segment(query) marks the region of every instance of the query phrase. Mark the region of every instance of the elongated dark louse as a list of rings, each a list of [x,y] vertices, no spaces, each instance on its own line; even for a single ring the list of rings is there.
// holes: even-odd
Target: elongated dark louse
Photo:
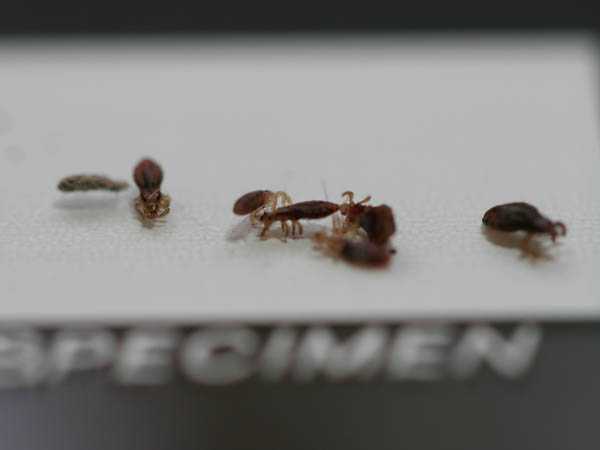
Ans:
[[[126,181],[114,180],[104,175],[88,174],[77,174],[62,178],[57,185],[58,190],[65,192],[73,192],[86,191],[103,190],[115,192],[121,191],[126,189],[130,186]]]
[[[298,235],[303,235],[303,229],[300,220],[305,219],[312,220],[325,218],[333,214],[339,210],[339,205],[328,201],[305,201],[278,208],[272,212],[267,212],[261,216],[260,220],[263,224],[263,229],[260,236],[264,238],[272,224],[276,221],[280,221],[284,237],[289,236],[290,230],[287,222],[291,221],[291,232],[292,236]]]

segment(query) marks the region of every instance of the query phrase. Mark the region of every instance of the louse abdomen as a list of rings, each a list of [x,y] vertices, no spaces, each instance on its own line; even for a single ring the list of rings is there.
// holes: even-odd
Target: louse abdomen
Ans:
[[[339,205],[331,202],[323,201],[306,201],[279,208],[271,216],[273,220],[289,220],[312,219],[319,219],[327,217],[339,210]]]
[[[384,245],[396,231],[395,221],[392,210],[388,205],[381,205],[379,206],[370,208],[361,215],[359,223],[361,227],[367,234],[371,242],[380,245]]]
[[[488,210],[484,215],[482,221],[485,225],[498,230],[508,232],[520,231],[535,232],[546,232],[551,223],[548,219],[541,215],[537,208],[529,204],[522,202],[516,202],[496,206]]]
[[[268,190],[256,190],[243,195],[234,203],[233,212],[238,215],[245,215],[249,214],[265,205],[269,198],[272,194],[272,192]]]
[[[150,193],[159,190],[163,180],[163,173],[162,169],[155,161],[148,159],[144,159],[137,164],[134,170],[133,178],[140,191]]]

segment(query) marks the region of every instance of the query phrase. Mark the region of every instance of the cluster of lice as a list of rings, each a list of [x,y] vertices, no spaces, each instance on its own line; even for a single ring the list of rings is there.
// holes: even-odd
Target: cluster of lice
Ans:
[[[140,194],[135,201],[135,208],[142,218],[150,220],[157,219],[166,216],[170,210],[170,200],[169,196],[162,194],[160,189],[163,179],[163,172],[160,166],[154,161],[150,159],[144,159],[135,166],[133,173],[134,180],[140,191]],[[103,175],[91,174],[78,174],[65,177],[58,182],[57,189],[63,192],[77,192],[102,190],[116,192],[127,189],[129,185],[126,181],[114,180]]]
[[[553,221],[542,215],[536,207],[524,202],[515,202],[496,206],[486,211],[482,219],[482,223],[486,226],[493,229],[505,232],[525,231],[528,235],[527,240],[532,236],[538,234],[548,234],[555,243],[558,236],[565,236],[567,231],[566,226],[561,222]]]
[[[392,209],[384,204],[377,206],[369,205],[370,195],[358,202],[354,202],[354,193],[348,190],[342,194],[344,201],[340,204],[317,200],[294,203],[289,195],[282,191],[256,190],[243,195],[234,203],[233,212],[237,215],[249,215],[253,225],[262,224],[260,237],[265,240],[271,227],[275,222],[280,222],[284,241],[290,234],[294,237],[303,235],[303,227],[299,220],[315,220],[333,216],[333,229],[329,232],[318,232],[313,237],[315,247],[329,255],[352,264],[369,267],[382,267],[387,265],[395,251],[390,246],[390,240],[397,230]],[[540,213],[536,207],[524,202],[514,202],[495,206],[486,211],[482,219],[483,224],[488,228],[509,233],[520,231],[527,233],[526,244],[533,235],[546,234],[555,242],[559,236],[566,236],[567,229],[564,223],[551,220]],[[153,220],[166,216],[170,211],[170,197],[161,192],[163,172],[160,166],[152,159],[144,159],[134,167],[133,178],[141,193],[135,201],[135,208],[143,219]],[[102,175],[80,174],[66,177],[60,180],[57,187],[63,192],[102,190],[117,192],[128,188],[128,182],[114,180]],[[338,210],[343,218],[337,217]]]
[[[113,180],[103,175],[87,174],[79,174],[77,175],[67,176],[60,180],[57,186],[58,190],[65,192],[72,192],[91,191],[102,190],[116,192],[127,189],[129,186],[128,182],[117,180]]]
[[[390,239],[396,230],[393,212],[389,206],[385,205],[373,206],[367,204],[372,197],[368,196],[359,202],[355,204],[353,192],[347,191],[341,195],[347,200],[339,206],[340,213],[345,218],[341,222],[334,217],[332,233],[317,233],[313,238],[316,248],[331,256],[342,260],[351,264],[365,267],[380,268],[388,265],[395,250],[390,247]]]
[[[283,192],[274,192],[267,190],[258,190],[244,194],[234,203],[233,212],[238,215],[250,215],[253,224],[259,223],[263,225],[260,234],[261,239],[266,239],[273,223],[280,222],[283,242],[290,236],[294,237],[304,235],[301,220],[316,220],[333,216],[333,229],[329,232],[316,233],[313,237],[315,247],[329,255],[355,265],[374,267],[382,267],[389,263],[393,251],[389,246],[389,240],[396,230],[393,212],[388,205],[369,206],[370,196],[355,204],[353,192],[348,191],[341,194],[345,201],[340,204],[327,201],[315,200],[293,203],[289,195]],[[336,215],[338,211],[343,215],[343,221]],[[277,205],[281,200],[281,206]]]
[[[259,237],[266,239],[271,226],[276,222],[280,222],[284,242],[288,236],[302,236],[303,228],[300,220],[312,220],[326,218],[339,210],[339,205],[325,201],[309,201],[294,203],[289,195],[283,191],[274,192],[267,190],[257,190],[245,194],[236,200],[233,207],[234,214],[241,215],[250,215],[253,224],[261,223],[263,227]]]
[[[154,161],[150,159],[144,159],[137,164],[133,172],[133,178],[140,191],[140,195],[135,201],[135,208],[143,219],[152,220],[166,216],[170,211],[170,197],[162,193],[160,189],[163,179],[163,172],[161,167]]]

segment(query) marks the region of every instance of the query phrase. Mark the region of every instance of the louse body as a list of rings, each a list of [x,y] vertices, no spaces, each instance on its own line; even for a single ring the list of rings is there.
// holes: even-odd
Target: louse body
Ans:
[[[166,216],[170,211],[170,197],[162,193],[160,189],[163,179],[163,172],[161,167],[154,161],[150,159],[144,159],[137,164],[134,170],[133,175],[134,180],[140,191],[140,196],[136,200],[135,205],[137,210],[141,216],[147,219],[155,219]]]
[[[66,177],[60,180],[57,186],[58,189],[63,192],[76,192],[81,191],[104,190],[115,192],[127,189],[129,185],[126,181],[116,181],[102,175],[84,174],[79,174]]]
[[[383,245],[387,243],[391,237],[396,231],[396,227],[393,213],[391,208],[386,205],[382,205],[368,208],[359,218],[359,226],[366,232],[368,237],[371,242],[377,245]]]
[[[359,266],[374,268],[381,268],[387,266],[391,259],[391,251],[385,246],[381,246],[365,240],[353,240],[334,235],[328,236],[324,233],[317,233],[313,239],[318,249],[321,249],[334,258],[338,258],[348,263]]]
[[[558,236],[565,236],[567,230],[565,225],[561,222],[555,222],[542,215],[536,207],[524,202],[515,202],[496,206],[488,210],[484,215],[482,221],[484,225],[494,229],[506,232],[524,231],[531,234],[548,234],[554,242]]]
[[[281,222],[282,229],[285,237],[289,235],[288,221],[292,221],[291,233],[293,237],[298,229],[298,235],[303,235],[303,230],[302,226],[298,220],[305,219],[312,220],[325,218],[333,214],[339,210],[339,205],[328,201],[305,201],[278,208],[272,212],[267,212],[261,216],[260,220],[263,224],[263,229],[261,233],[261,237],[265,237],[272,224],[277,221]]]
[[[271,211],[275,211],[279,199],[281,199],[283,205],[288,205],[292,203],[292,200],[288,194],[282,191],[274,192],[267,190],[256,190],[245,194],[238,198],[234,204],[233,209],[234,214],[239,215],[246,215],[250,214],[251,219],[254,224],[257,221],[260,214],[269,206],[270,206]]]

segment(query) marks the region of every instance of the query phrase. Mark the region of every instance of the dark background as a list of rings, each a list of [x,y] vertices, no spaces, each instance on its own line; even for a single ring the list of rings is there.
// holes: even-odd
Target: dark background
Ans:
[[[485,369],[466,381],[445,380],[430,382],[378,382],[333,384],[322,382],[304,384],[249,381],[227,387],[206,387],[183,380],[154,388],[133,388],[114,385],[105,374],[94,373],[72,378],[55,386],[25,390],[0,392],[0,450],[190,450],[194,449],[269,450],[297,449],[352,450],[446,449],[451,450],[597,450],[600,442],[600,324],[565,324],[543,324],[544,337],[534,366],[523,378],[511,382]]]
[[[100,0],[96,1],[74,0],[9,0],[2,2],[0,10],[0,33],[37,33],[172,32],[293,31],[399,31],[418,30],[422,31],[473,30],[545,30],[599,29],[600,25],[600,2],[564,1],[485,1],[479,0],[413,1],[391,1],[373,0],[360,2],[348,0],[305,0],[296,2],[277,0],[219,0],[215,1],[185,0],[158,1],[152,0]]]

